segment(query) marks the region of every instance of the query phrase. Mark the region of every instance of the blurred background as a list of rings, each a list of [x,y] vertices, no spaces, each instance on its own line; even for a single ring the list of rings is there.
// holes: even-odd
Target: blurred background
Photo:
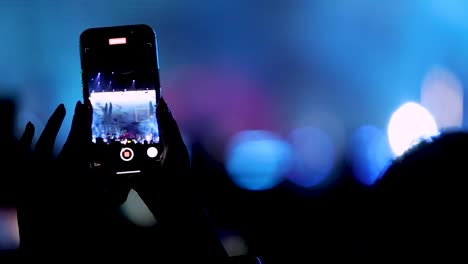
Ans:
[[[58,103],[65,103],[68,113],[57,142],[57,149],[61,148],[69,129],[75,102],[82,99],[78,39],[85,28],[140,23],[151,25],[158,33],[162,91],[181,128],[192,155],[201,193],[226,248],[231,255],[256,254],[272,260],[280,256],[297,255],[312,258],[321,249],[341,246],[358,253],[362,242],[358,229],[366,225],[355,217],[354,204],[364,203],[356,193],[373,184],[393,159],[400,155],[420,137],[433,135],[442,129],[466,128],[464,96],[468,73],[468,2],[453,0],[374,1],[370,0],[247,0],[227,1],[204,0],[102,0],[98,1],[0,0],[0,95],[16,98],[18,135],[30,119],[40,132]],[[155,221],[133,191],[123,206],[120,225],[133,250],[150,246]],[[0,212],[0,251],[7,253],[15,251],[19,242],[14,208],[2,208]],[[321,216],[333,212],[333,220]],[[322,231],[325,224],[335,227]]]

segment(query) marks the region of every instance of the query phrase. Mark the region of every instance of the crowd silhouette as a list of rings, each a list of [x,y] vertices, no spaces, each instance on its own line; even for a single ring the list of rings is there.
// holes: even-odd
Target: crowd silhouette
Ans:
[[[373,251],[376,256],[381,256],[395,260],[401,259],[426,260],[438,259],[449,262],[456,261],[466,261],[466,227],[467,219],[464,209],[466,191],[464,181],[466,174],[466,152],[468,145],[468,133],[461,131],[445,131],[440,135],[421,142],[395,161],[382,178],[377,182],[371,195],[372,207],[368,211],[373,213],[373,230],[377,231],[374,235]]]
[[[2,185],[2,200],[17,208],[20,234],[20,257],[25,260],[34,261],[59,261],[88,260],[92,258],[96,260],[121,260],[126,256],[115,241],[119,237],[118,230],[113,230],[112,217],[115,211],[125,200],[129,190],[133,188],[140,196],[158,220],[162,248],[154,256],[155,262],[170,263],[188,260],[215,263],[257,262],[256,258],[243,257],[229,258],[221,243],[214,232],[202,205],[195,202],[194,192],[186,180],[190,173],[190,164],[189,155],[178,128],[165,101],[162,98],[156,109],[164,151],[155,170],[157,174],[142,174],[131,179],[123,177],[110,177],[99,170],[100,175],[89,169],[91,142],[92,107],[89,101],[77,103],[69,135],[61,151],[55,156],[53,149],[57,135],[66,114],[64,104],[59,105],[51,116],[33,149],[31,145],[35,132],[35,126],[29,121],[19,141],[14,139],[14,102],[7,100],[0,102],[5,126],[1,130],[4,139],[2,157],[3,167],[15,164],[10,173],[2,173],[2,178],[7,178]]]
[[[0,101],[1,134],[4,140],[0,143],[4,151],[0,152],[2,164],[0,197],[3,206],[17,208],[20,237],[19,258],[32,261],[112,260],[119,260],[130,257],[134,260],[139,256],[128,256],[119,242],[119,231],[114,222],[115,211],[126,201],[129,190],[134,189],[146,204],[158,222],[159,250],[148,249],[155,263],[193,262],[210,263],[261,263],[260,258],[253,256],[229,257],[220,240],[196,192],[190,157],[177,125],[165,101],[161,99],[155,110],[159,124],[162,152],[143,174],[133,177],[118,177],[106,170],[91,170],[89,165],[94,153],[105,150],[109,145],[97,142],[101,149],[97,152],[91,141],[92,106],[89,101],[77,102],[68,138],[60,152],[54,156],[55,140],[66,114],[64,105],[59,105],[53,113],[33,148],[32,141],[36,132],[34,124],[28,122],[20,139],[14,139],[15,105],[10,99]],[[365,188],[348,179],[339,180],[331,192],[315,197],[315,223],[324,227],[311,235],[315,241],[300,245],[298,241],[303,234],[293,226],[299,219],[288,219],[287,208],[297,206],[285,200],[278,217],[286,227],[277,233],[289,232],[280,237],[291,238],[291,244],[297,244],[298,254],[291,256],[291,251],[281,252],[279,248],[265,249],[266,263],[289,263],[305,256],[301,247],[315,248],[316,259],[331,261],[343,259],[370,262],[413,260],[423,261],[437,259],[462,261],[465,257],[466,218],[464,213],[466,148],[468,150],[468,133],[461,131],[446,131],[435,137],[421,142],[394,161],[381,178],[373,186]],[[268,232],[266,228],[257,230],[260,235]],[[145,147],[149,144],[136,144]]]

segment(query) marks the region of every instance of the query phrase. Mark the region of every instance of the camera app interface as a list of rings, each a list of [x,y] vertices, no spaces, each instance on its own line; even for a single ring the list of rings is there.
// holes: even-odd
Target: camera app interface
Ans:
[[[93,66],[86,73],[89,98],[93,108],[92,139],[94,143],[105,143],[110,144],[114,142],[125,144],[131,143],[136,144],[154,144],[159,142],[159,134],[155,112],[157,102],[155,89],[158,82],[156,65],[155,50],[152,45],[137,46],[127,42],[122,37],[119,42],[112,43],[110,39],[108,44],[92,49],[85,49],[85,55],[88,63]]]

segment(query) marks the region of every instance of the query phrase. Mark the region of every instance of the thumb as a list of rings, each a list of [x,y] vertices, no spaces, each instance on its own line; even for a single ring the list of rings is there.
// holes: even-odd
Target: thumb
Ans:
[[[178,126],[165,100],[161,98],[157,106],[156,110],[156,114],[159,128],[160,138],[161,142],[163,143],[165,147],[170,146],[184,144],[183,139]]]

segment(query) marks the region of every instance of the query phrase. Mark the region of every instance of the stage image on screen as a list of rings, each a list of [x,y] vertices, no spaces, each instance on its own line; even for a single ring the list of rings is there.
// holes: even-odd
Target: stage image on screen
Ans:
[[[123,85],[122,80],[114,84],[110,81],[100,77],[100,72],[97,77],[90,80],[89,85],[90,91],[89,96],[93,109],[92,139],[95,144],[100,137],[106,143],[110,143],[114,141],[119,141],[125,143],[130,139],[134,143],[155,143],[159,142],[159,136],[157,122],[155,115],[156,103],[156,92],[151,88],[137,87],[137,80],[129,80]]]

